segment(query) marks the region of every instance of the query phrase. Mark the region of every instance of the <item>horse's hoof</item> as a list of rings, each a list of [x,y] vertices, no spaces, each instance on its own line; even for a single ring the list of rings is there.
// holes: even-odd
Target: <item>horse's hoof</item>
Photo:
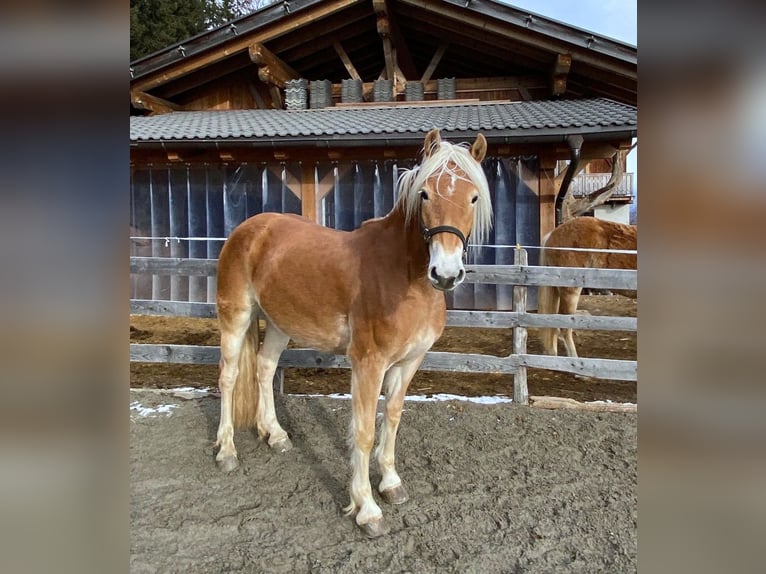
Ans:
[[[388,529],[385,524],[383,518],[379,518],[377,519],[362,525],[359,525],[360,527],[368,538],[376,538],[384,535],[388,533]]]
[[[229,456],[222,459],[216,459],[216,464],[220,470],[227,473],[232,471],[237,468],[239,464],[238,460],[236,456]]]
[[[293,446],[289,438],[284,438],[284,439],[277,441],[272,444],[269,444],[270,448],[275,451],[284,453],[292,449]]]
[[[391,488],[381,491],[380,492],[382,499],[389,504],[398,505],[407,501],[409,497],[407,492],[403,485],[399,484]]]

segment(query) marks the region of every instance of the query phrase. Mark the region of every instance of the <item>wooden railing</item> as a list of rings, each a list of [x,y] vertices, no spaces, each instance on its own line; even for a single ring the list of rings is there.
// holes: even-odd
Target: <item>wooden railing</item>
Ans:
[[[581,174],[573,178],[571,186],[572,192],[575,197],[585,195],[593,192],[606,186],[611,177],[611,173],[590,173],[588,174]],[[630,198],[633,193],[633,173],[629,172],[623,174],[615,189],[612,191],[612,197],[619,198]]]
[[[441,352],[428,352],[421,366],[421,370],[513,374],[514,378],[514,401],[528,405],[527,368],[539,368],[567,372],[589,377],[631,381],[637,381],[637,361],[590,358],[575,358],[527,354],[527,327],[548,327],[584,330],[604,330],[637,331],[637,319],[633,317],[617,317],[578,315],[552,315],[527,313],[527,286],[576,286],[603,289],[621,289],[634,290],[638,287],[636,270],[629,270],[528,266],[526,249],[515,249],[514,265],[502,266],[468,265],[465,282],[470,283],[505,284],[514,286],[512,311],[470,311],[448,310],[447,326],[513,329],[513,349],[510,355],[502,357],[488,355]],[[164,344],[130,344],[130,358],[132,362],[202,364],[217,364],[220,356],[219,347]],[[166,275],[215,276],[217,259],[187,259],[130,257],[130,272]],[[143,300],[131,300],[131,314],[180,316],[213,318],[217,314],[213,303]],[[308,349],[286,349],[279,360],[279,367],[351,368],[345,356],[322,353]]]

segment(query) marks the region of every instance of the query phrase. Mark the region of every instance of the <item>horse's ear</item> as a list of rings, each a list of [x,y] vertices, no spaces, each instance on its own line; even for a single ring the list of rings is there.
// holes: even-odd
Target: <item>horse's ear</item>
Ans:
[[[475,141],[470,148],[470,152],[472,156],[477,162],[481,162],[485,157],[487,149],[487,143],[485,138],[482,133],[478,133]]]
[[[425,138],[424,147],[424,157],[427,158],[431,156],[431,154],[438,150],[441,140],[440,133],[438,128],[432,128],[427,134]]]

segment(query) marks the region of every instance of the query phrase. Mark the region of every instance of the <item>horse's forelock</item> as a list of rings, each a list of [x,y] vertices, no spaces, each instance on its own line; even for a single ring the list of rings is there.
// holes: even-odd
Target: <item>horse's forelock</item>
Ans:
[[[464,172],[467,179],[473,183],[479,193],[479,200],[475,207],[474,221],[471,236],[471,243],[478,244],[483,244],[487,237],[492,224],[492,208],[487,179],[481,166],[471,155],[468,144],[452,144],[448,142],[442,141],[438,149],[434,151],[420,164],[405,172],[400,176],[398,184],[398,201],[404,209],[408,222],[418,217],[418,210],[420,203],[419,193],[428,179],[433,175],[445,172],[453,172],[447,166],[451,163]]]

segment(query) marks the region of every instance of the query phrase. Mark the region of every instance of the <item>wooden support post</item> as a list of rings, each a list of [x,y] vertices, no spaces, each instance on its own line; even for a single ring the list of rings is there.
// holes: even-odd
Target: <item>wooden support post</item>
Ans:
[[[312,221],[317,222],[317,205],[315,167],[314,163],[305,162],[301,162],[301,193],[302,215]]]
[[[527,367],[520,365],[517,372],[514,376],[514,390],[513,399],[516,404],[529,405],[529,399],[527,383]],[[527,330],[525,326],[517,326],[513,328],[513,355],[525,355],[527,352]],[[524,285],[515,285],[513,288],[513,311],[520,314],[526,313],[527,301],[527,287]],[[528,262],[528,255],[526,250],[519,247],[514,250],[514,265],[523,266],[527,266]]]
[[[572,62],[572,56],[569,54],[557,54],[556,59],[552,67],[551,74],[551,96],[558,96],[563,95],[566,91],[567,78]]]
[[[276,109],[281,109],[284,107],[280,90],[277,86],[269,86],[269,92],[271,96],[272,100],[273,108]]]
[[[541,155],[539,163],[539,198],[540,220],[540,236],[541,240],[555,228],[555,201],[558,188],[555,171],[557,163],[555,158]]]

